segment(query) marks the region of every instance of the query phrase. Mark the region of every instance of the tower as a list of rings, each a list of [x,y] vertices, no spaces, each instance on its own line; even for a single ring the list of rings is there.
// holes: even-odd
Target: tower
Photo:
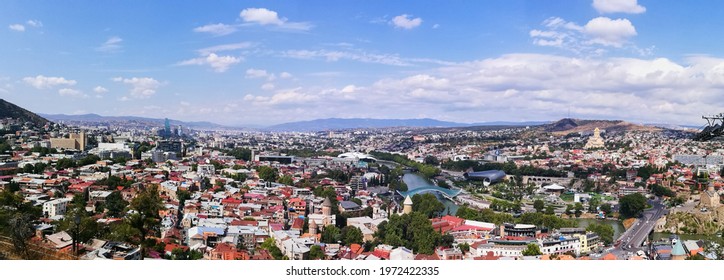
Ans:
[[[317,233],[318,227],[315,221],[316,220],[310,219],[308,226],[309,233],[312,235],[316,235]]]
[[[322,214],[326,217],[324,218],[331,217],[331,209],[333,205],[332,205],[331,201],[327,196],[324,201],[322,205]]]
[[[165,126],[164,137],[166,138],[170,137],[172,133],[171,134],[170,122],[168,118],[166,118],[165,121]]]
[[[403,206],[403,214],[410,214],[412,211],[412,207],[413,203],[409,195],[408,195],[404,201]]]

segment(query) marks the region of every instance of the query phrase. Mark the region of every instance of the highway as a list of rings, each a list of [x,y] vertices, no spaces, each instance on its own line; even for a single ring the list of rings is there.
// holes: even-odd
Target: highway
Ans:
[[[642,249],[642,245],[651,231],[652,231],[656,223],[661,217],[667,213],[665,206],[661,202],[659,198],[652,200],[648,200],[652,207],[644,211],[636,222],[623,234],[619,238],[616,242],[617,244],[611,252],[615,255],[620,258],[626,254],[626,252],[635,252]]]

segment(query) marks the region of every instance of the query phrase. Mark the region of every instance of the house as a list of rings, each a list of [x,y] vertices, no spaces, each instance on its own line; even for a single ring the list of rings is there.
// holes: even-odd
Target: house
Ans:
[[[414,255],[412,250],[404,247],[399,247],[390,251],[390,260],[412,260],[414,259]]]
[[[68,247],[72,245],[73,241],[72,237],[66,232],[62,231],[51,235],[47,235],[45,240],[46,244],[53,246],[51,247],[57,250],[61,250]]]

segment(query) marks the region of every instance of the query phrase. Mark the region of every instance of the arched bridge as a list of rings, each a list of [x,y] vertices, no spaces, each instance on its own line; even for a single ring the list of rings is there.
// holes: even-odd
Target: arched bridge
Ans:
[[[435,186],[425,186],[427,187],[422,187],[406,191],[396,191],[404,197],[408,196],[412,197],[416,194],[433,193],[437,193],[445,197],[450,200],[461,193],[463,191],[460,189],[448,189]]]

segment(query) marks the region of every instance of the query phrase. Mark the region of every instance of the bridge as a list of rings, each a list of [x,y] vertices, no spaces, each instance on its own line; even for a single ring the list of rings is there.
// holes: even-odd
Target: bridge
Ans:
[[[405,197],[409,195],[411,197],[416,194],[433,193],[437,193],[450,200],[454,200],[452,199],[461,193],[462,193],[462,189],[448,189],[435,186],[427,186],[405,191],[397,191],[401,196]]]

